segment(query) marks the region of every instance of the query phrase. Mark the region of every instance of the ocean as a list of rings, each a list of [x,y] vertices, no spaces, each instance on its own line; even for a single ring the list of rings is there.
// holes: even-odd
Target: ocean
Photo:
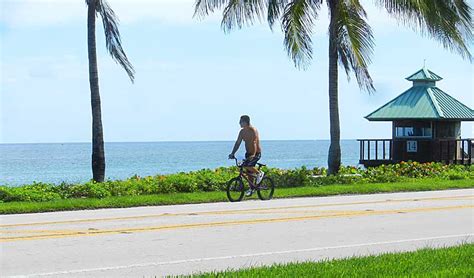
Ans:
[[[105,143],[106,167],[106,179],[124,179],[136,174],[140,176],[185,172],[207,168],[211,169],[223,166],[232,166],[234,161],[226,159],[235,143],[230,141],[217,141],[213,142],[177,142]],[[49,144],[0,144],[0,185],[16,186],[36,182],[58,183],[63,182],[84,182],[92,179],[91,162],[91,143],[51,143]],[[289,169],[304,166],[311,167],[327,167],[327,154],[329,146],[329,140],[316,140],[312,141],[262,141],[262,157],[261,162],[271,167]],[[357,165],[359,157],[359,143],[355,140],[341,140],[342,165]],[[242,144],[241,149],[236,156],[243,158]]]

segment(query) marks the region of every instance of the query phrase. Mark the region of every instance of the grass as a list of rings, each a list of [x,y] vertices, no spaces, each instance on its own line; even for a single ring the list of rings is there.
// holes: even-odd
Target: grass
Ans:
[[[78,199],[71,199],[43,202],[12,202],[0,203],[0,214],[36,213],[41,212],[110,208],[118,208],[142,206],[205,203],[227,201],[225,192],[195,192],[193,193],[179,193],[152,195],[129,196],[109,197],[101,199],[84,198]],[[313,196],[325,196],[349,194],[370,194],[388,192],[398,192],[421,191],[474,188],[474,179],[456,180],[424,179],[413,179],[412,181],[388,183],[358,184],[344,185],[313,186],[284,188],[276,188],[274,198],[308,197]]]
[[[409,252],[362,257],[357,257],[335,260],[330,260],[319,262],[312,262],[281,264],[265,267],[261,267],[232,271],[217,272],[194,275],[189,277],[291,277],[474,277],[474,244],[464,244],[459,246],[436,249],[428,248],[412,252]]]

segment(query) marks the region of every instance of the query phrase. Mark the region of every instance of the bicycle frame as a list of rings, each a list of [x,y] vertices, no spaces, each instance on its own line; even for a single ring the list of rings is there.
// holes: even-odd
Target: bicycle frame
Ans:
[[[255,176],[250,174],[247,170],[251,166],[247,166],[240,164],[238,160],[234,157],[236,165],[239,169],[239,175],[229,180],[226,184],[226,190],[227,198],[232,202],[236,202],[241,201],[244,195],[251,196],[255,190],[260,200],[270,200],[273,196],[275,186],[273,181],[270,177],[266,176],[262,177],[262,181],[257,184],[253,184],[256,180]],[[256,163],[256,168],[252,168],[260,170],[260,168],[266,166],[266,164]],[[245,194],[245,179],[249,184],[250,190]]]
[[[248,173],[247,174],[244,168],[247,166],[242,166],[244,165],[238,163],[238,159],[234,157],[235,162],[237,167],[239,167],[239,177],[242,177],[246,179],[249,184],[250,188],[254,190],[259,188],[258,185],[256,186],[255,187],[254,182],[250,181]],[[261,167],[265,165],[258,163],[257,164],[257,170],[260,170]],[[252,178],[254,178],[253,176]]]

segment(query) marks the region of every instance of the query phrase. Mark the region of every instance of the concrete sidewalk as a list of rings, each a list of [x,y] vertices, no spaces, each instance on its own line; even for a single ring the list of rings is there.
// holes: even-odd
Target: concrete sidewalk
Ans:
[[[440,191],[309,198],[282,199],[267,201],[252,201],[237,203],[220,203],[65,212],[16,215],[5,215],[0,217],[0,276],[103,277],[150,277],[247,267],[271,263],[311,260],[412,250],[428,246],[444,246],[474,241],[474,189]]]

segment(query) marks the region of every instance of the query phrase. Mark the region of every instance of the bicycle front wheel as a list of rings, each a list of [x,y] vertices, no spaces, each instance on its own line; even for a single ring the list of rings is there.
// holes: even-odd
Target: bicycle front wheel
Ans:
[[[241,201],[244,195],[244,185],[242,180],[239,176],[228,181],[227,184],[226,190],[229,201],[233,202],[237,202]]]
[[[260,200],[269,200],[273,197],[274,189],[274,183],[272,179],[268,177],[263,177],[262,181],[259,183],[257,191],[258,196]]]

